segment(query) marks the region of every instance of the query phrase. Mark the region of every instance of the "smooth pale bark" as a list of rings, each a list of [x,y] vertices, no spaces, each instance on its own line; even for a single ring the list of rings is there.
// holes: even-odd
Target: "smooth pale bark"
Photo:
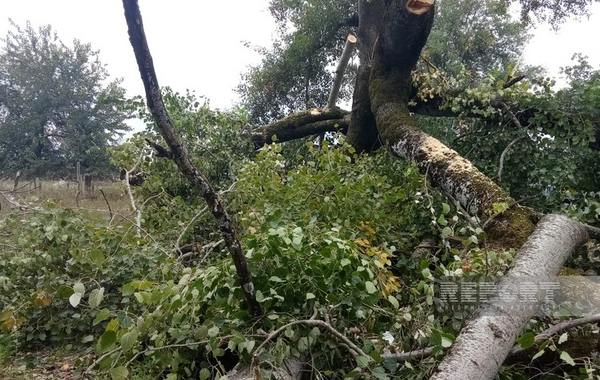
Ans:
[[[357,40],[354,35],[348,35],[344,49],[337,66],[335,71],[333,84],[330,93],[327,104],[327,108],[331,108],[335,107],[337,99],[345,71]]]
[[[501,296],[496,296],[474,313],[455,341],[449,352],[438,366],[435,375],[430,379],[437,380],[480,380],[493,379],[513,346],[516,338],[526,324],[536,313],[535,307],[515,307],[515,302],[508,302]],[[540,283],[557,281],[557,275],[565,262],[574,249],[588,240],[588,235],[584,226],[566,217],[558,215],[547,215],[539,222],[534,232],[517,253],[513,266],[498,284],[500,289],[511,288],[518,283]]]

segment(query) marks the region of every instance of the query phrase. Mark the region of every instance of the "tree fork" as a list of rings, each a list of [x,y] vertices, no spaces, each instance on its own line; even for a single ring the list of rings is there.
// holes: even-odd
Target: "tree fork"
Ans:
[[[371,106],[381,140],[397,155],[415,163],[432,184],[441,188],[459,202],[464,209],[485,219],[495,214],[494,204],[513,204],[514,200],[503,190],[468,161],[436,139],[421,131],[417,124],[411,116],[408,107],[412,87],[411,71],[417,62],[422,48],[426,41],[433,22],[433,0],[429,0],[431,6],[428,12],[412,13],[409,8],[404,6],[404,1],[396,0],[386,10],[379,36],[373,42],[369,83],[369,95]],[[533,231],[534,225],[530,218],[530,210],[520,207],[513,207],[489,224],[487,231],[491,246],[502,248],[520,247]],[[376,9],[367,7],[363,10]]]
[[[223,206],[219,195],[193,164],[185,146],[174,127],[164,103],[144,31],[142,19],[137,0],[123,0],[123,4],[130,38],[145,89],[148,106],[159,129],[170,150],[172,157],[179,169],[186,177],[192,183],[200,190],[202,196],[207,203],[212,214],[218,222],[220,231],[234,262],[239,280],[241,284],[250,313],[254,318],[263,315],[260,305],[256,300],[253,282],[242,248],[230,218]]]

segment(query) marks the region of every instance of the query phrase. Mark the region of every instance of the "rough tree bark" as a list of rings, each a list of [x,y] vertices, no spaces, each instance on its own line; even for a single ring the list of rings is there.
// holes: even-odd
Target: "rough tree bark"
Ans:
[[[200,173],[192,162],[185,145],[180,138],[174,127],[163,101],[161,92],[156,75],[147,41],[137,0],[123,0],[123,4],[130,38],[145,89],[148,106],[159,129],[170,150],[170,155],[186,178],[198,188],[218,223],[220,231],[234,262],[239,280],[243,289],[250,314],[256,317],[262,316],[260,304],[256,300],[254,287],[244,254],[235,229],[228,214],[223,206],[219,195],[208,182],[204,176]]]
[[[360,65],[354,92],[352,114],[337,109],[313,110],[292,115],[263,129],[252,136],[256,143],[270,142],[273,135],[281,142],[338,128],[347,129],[347,141],[361,151],[371,151],[381,145],[387,145],[393,153],[415,163],[432,184],[439,187],[466,210],[484,220],[489,239],[488,244],[498,248],[521,248],[510,272],[503,281],[508,282],[531,276],[539,281],[551,281],[570,252],[588,239],[587,229],[561,216],[549,216],[543,219],[535,230],[531,210],[517,206],[511,197],[460,155],[420,130],[410,114],[409,102],[412,89],[411,72],[428,37],[433,21],[435,0],[359,0],[359,17],[358,42]],[[474,315],[457,339],[449,354],[439,366],[436,379],[462,378],[473,379],[492,378],[509,352],[518,333],[533,314],[529,312],[513,313],[497,299],[493,299]],[[136,0],[123,0],[131,39],[145,86],[149,106],[179,168],[201,190],[215,217],[219,220],[222,234],[232,255],[251,310],[256,316],[260,313],[249,273],[231,223],[216,194],[190,161],[185,148],[174,130],[163,103],[145,38]],[[494,215],[494,205],[499,203],[511,205],[502,215]]]

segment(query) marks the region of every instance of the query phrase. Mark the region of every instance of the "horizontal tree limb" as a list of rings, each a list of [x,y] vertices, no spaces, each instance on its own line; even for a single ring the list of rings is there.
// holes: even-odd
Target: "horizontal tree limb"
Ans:
[[[350,120],[350,113],[336,107],[331,109],[313,109],[306,111],[295,113],[268,125],[257,129],[251,132],[252,141],[259,146],[273,142],[274,136],[278,142],[283,142],[298,139],[312,135],[328,132],[338,131],[345,133],[348,127]]]

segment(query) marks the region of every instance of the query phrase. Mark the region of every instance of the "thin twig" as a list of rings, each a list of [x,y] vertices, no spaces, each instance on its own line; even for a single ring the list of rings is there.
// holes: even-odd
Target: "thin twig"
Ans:
[[[198,266],[202,264],[206,259],[213,249],[224,242],[223,238],[220,241],[208,243],[200,248],[205,251],[205,255],[199,260],[198,265]],[[193,251],[180,255],[177,260],[180,262],[183,262],[198,252],[200,252],[200,250],[198,251]]]
[[[283,326],[269,334],[269,335],[255,351],[254,356],[255,358],[259,354],[266,344],[288,328],[297,325],[303,325],[311,327],[319,327],[327,330],[339,340],[348,346],[351,354],[355,357],[360,356],[364,356],[370,361],[373,359],[369,356],[345,336],[338,331],[331,325],[325,321],[313,319],[301,320],[293,321]]]
[[[534,340],[534,344],[538,344],[548,339],[554,335],[568,329],[588,324],[596,323],[600,322],[600,314],[595,314],[590,316],[582,318],[562,322],[552,326],[541,333],[535,336]],[[526,350],[519,345],[515,345],[511,350],[509,355],[514,355]]]
[[[104,189],[99,189],[100,193],[102,194],[105,201],[107,205],[109,212],[111,222],[113,218],[113,213],[109,202],[103,190]]]
[[[434,347],[427,347],[425,348],[416,350],[408,352],[400,353],[389,353],[381,355],[385,359],[391,359],[397,362],[405,362],[414,359],[425,359],[433,354]]]
[[[87,375],[103,360],[107,357],[122,349],[119,347],[116,348],[106,353],[101,356],[90,365],[83,373],[83,375]]]
[[[208,206],[206,206],[196,214],[185,227],[181,232],[176,242],[176,250],[180,253],[178,254],[183,255],[183,252],[181,252],[180,243],[185,233],[192,223],[194,223],[197,218],[208,210]]]
[[[502,102],[501,105],[502,109],[508,113],[509,113],[513,122],[518,128],[523,129],[523,127],[522,125],[514,113],[513,113],[505,102]]]
[[[141,210],[137,206],[133,194],[130,183],[130,175],[136,171],[138,167],[142,160],[143,154],[145,153],[145,149],[142,149],[139,156],[134,165],[131,169],[125,169],[125,179],[124,179],[127,192],[133,212],[135,216],[137,231],[136,235],[137,237],[141,236]]]
[[[498,175],[498,180],[501,181],[502,179],[502,174],[504,165],[505,157],[508,152],[512,146],[525,137],[526,136],[520,136],[509,143],[503,151],[500,157],[500,160],[498,172],[497,177]]]

